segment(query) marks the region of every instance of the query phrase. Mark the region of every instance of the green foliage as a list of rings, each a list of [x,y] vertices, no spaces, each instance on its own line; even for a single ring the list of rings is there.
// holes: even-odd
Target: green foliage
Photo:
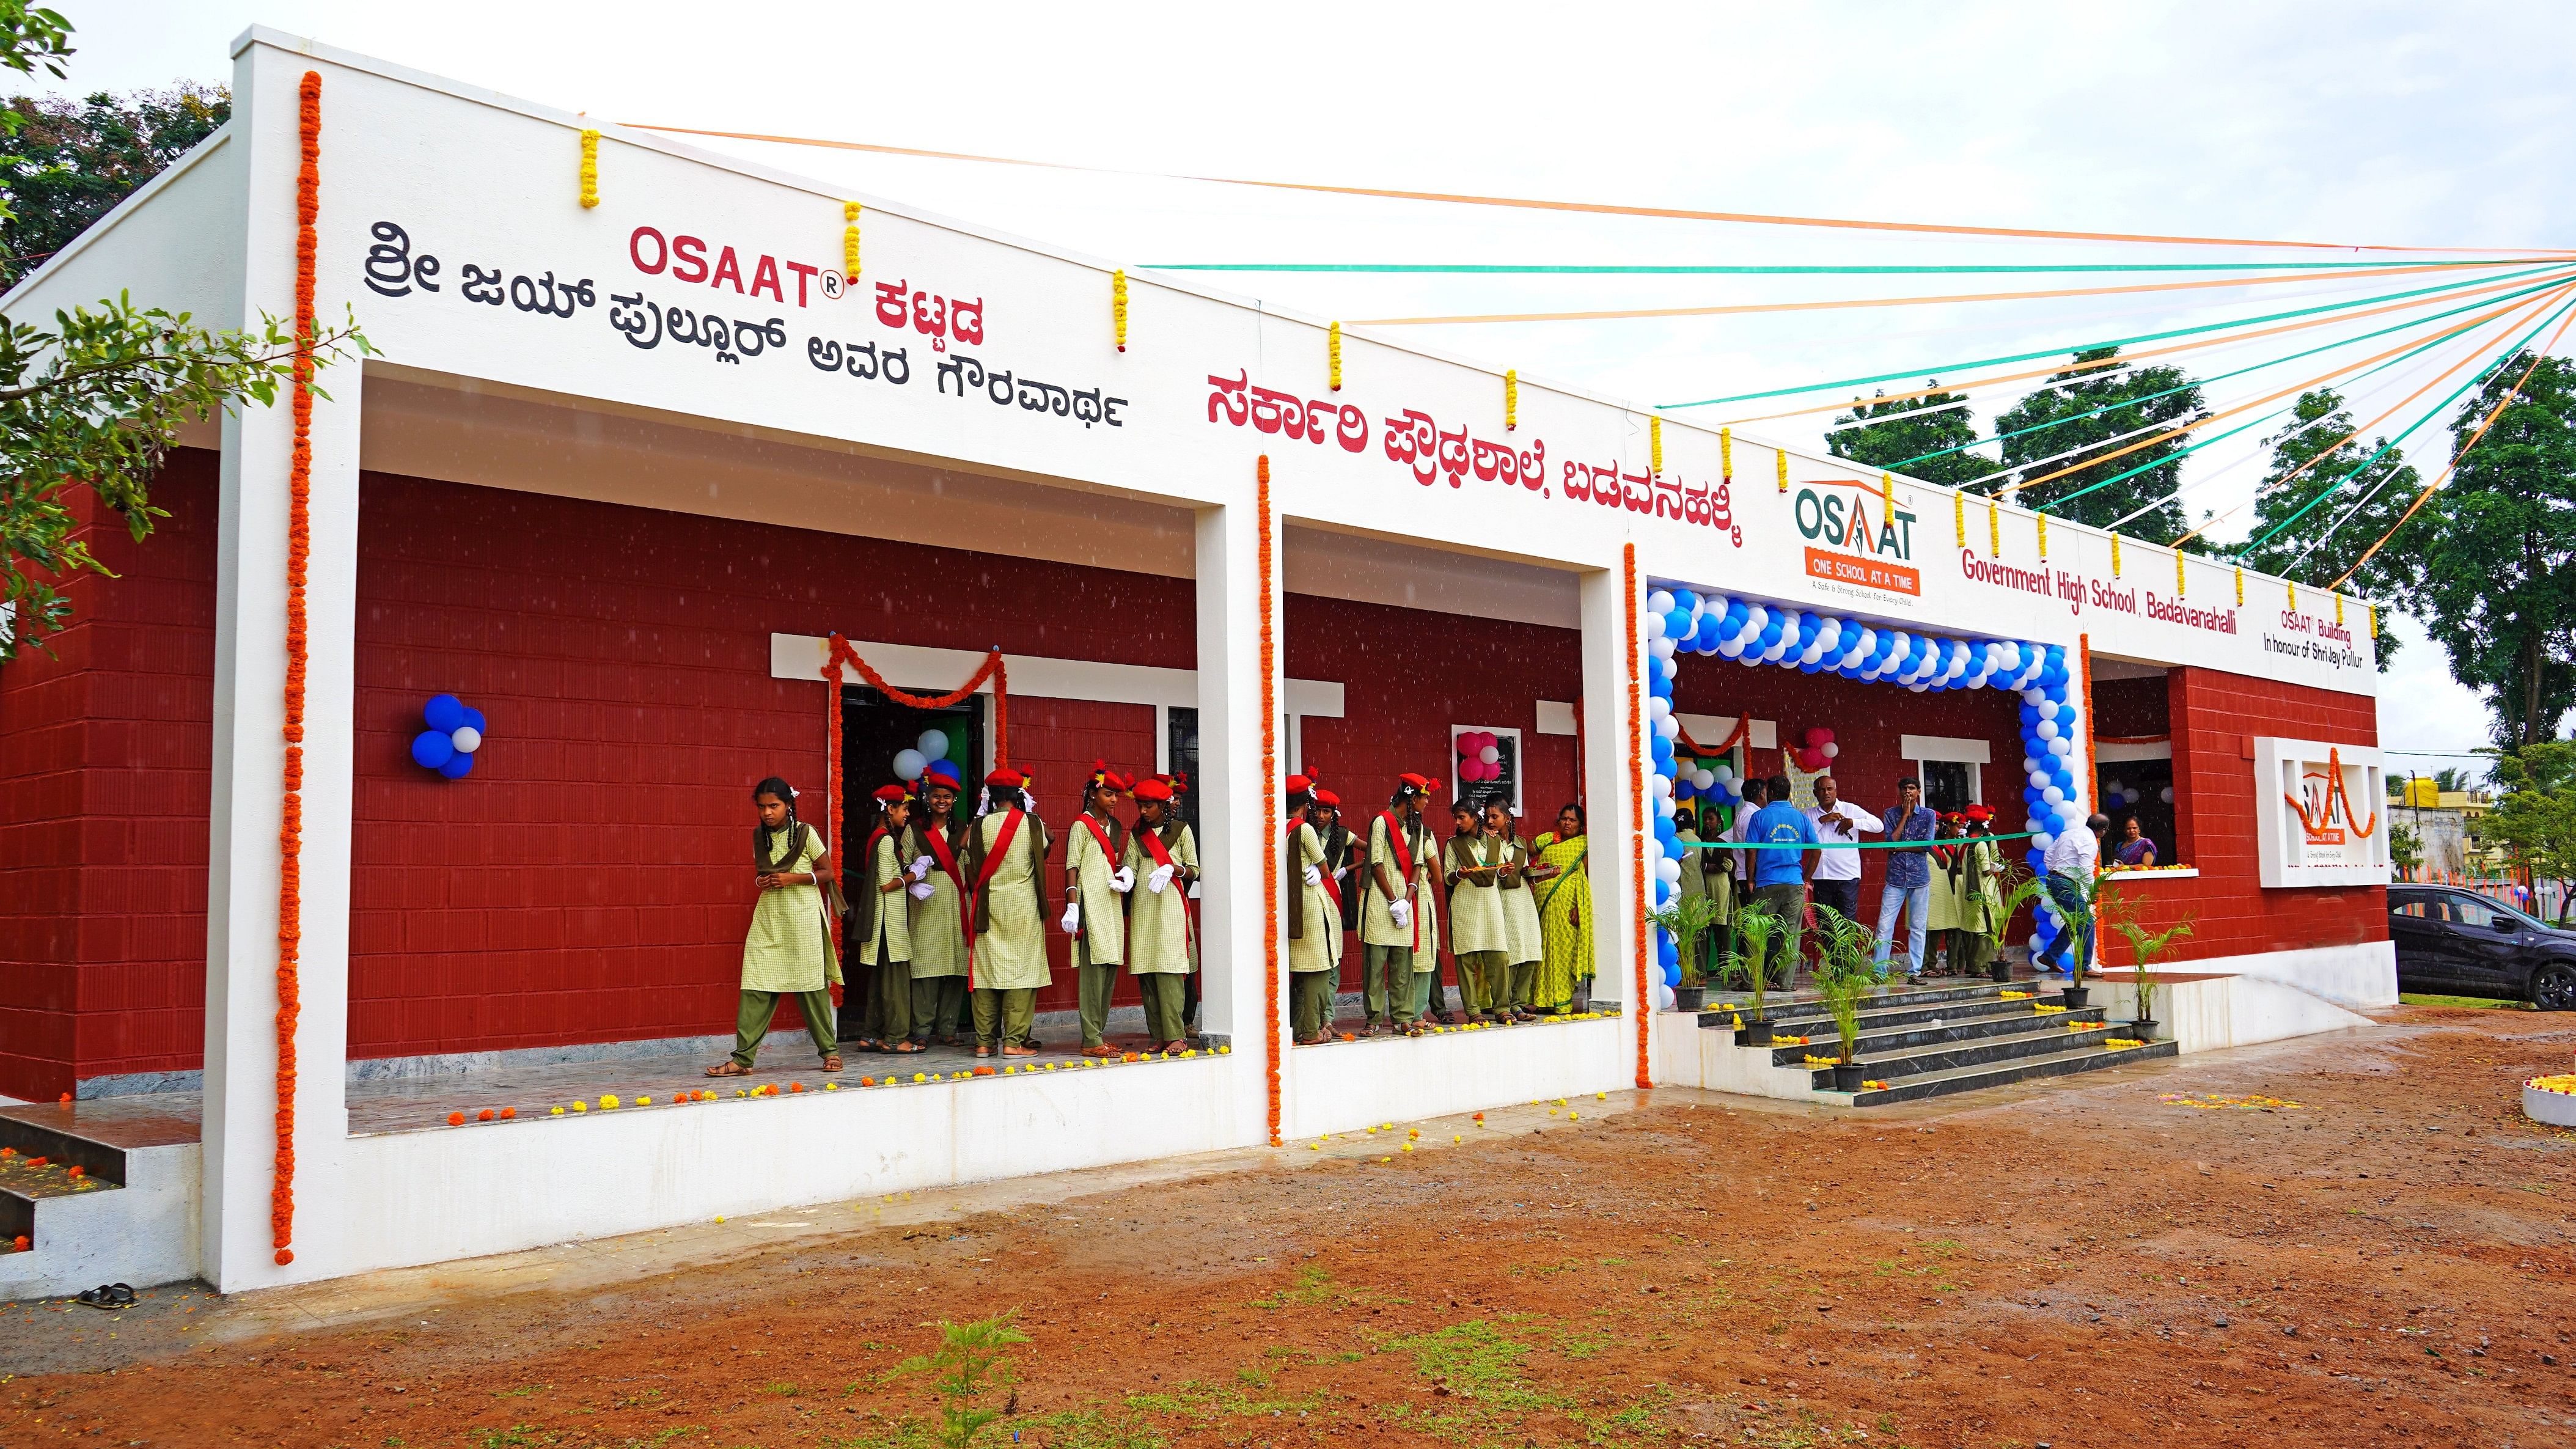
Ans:
[[[2043,888],[2037,876],[2020,862],[2003,860],[2001,876],[1980,879],[1976,894],[1980,900],[1991,906],[1983,931],[1991,943],[1996,959],[2000,959],[2011,934],[2013,923],[2018,914],[2041,894]],[[2002,843],[1989,841],[1988,848],[2001,854]]]
[[[13,285],[170,164],[212,134],[229,118],[232,100],[224,87],[184,85],[117,95],[100,91],[78,101],[61,96],[11,98],[0,126],[15,133],[14,154],[0,161],[0,195],[5,195],[8,215],[0,224],[0,290]]]
[[[2509,393],[2514,398],[2423,511],[2434,520],[2420,538],[2420,579],[2404,605],[2446,649],[2454,678],[2485,696],[2497,743],[2508,750],[2555,739],[2576,697],[2576,361],[2522,354],[2500,366],[2453,425],[2455,452]]]
[[[2421,835],[2412,827],[2392,820],[2390,831],[2390,852],[2393,863],[2402,870],[2412,871],[2421,867],[2424,857]]]
[[[31,7],[23,0],[0,0],[0,65],[28,76],[40,68],[58,79],[68,74],[63,60],[75,52],[69,43],[72,27],[63,15],[49,8]],[[7,122],[0,119],[0,130],[6,130]]]
[[[1683,986],[1704,985],[1699,942],[1715,924],[1718,913],[1716,902],[1704,895],[1685,893],[1676,895],[1666,906],[1646,911],[1647,921],[1673,936],[1680,950],[1679,967]]]
[[[2068,878],[2074,886],[2075,901],[2071,906],[2053,891],[2048,894],[2049,901],[2057,908],[2063,931],[2079,935],[2095,926],[2100,919],[2097,902],[2105,881],[2098,874]],[[2086,964],[2084,951],[2070,951],[2070,985],[2079,989],[2084,985]],[[2096,949],[2099,950],[2099,936],[2096,930]]]
[[[1959,487],[1994,474],[1995,462],[1967,449],[1979,439],[1971,410],[1963,406],[1965,395],[1939,391],[1936,378],[1924,397],[1854,402],[1852,412],[1837,416],[1827,442],[1830,453],[1874,469],[1894,471],[1931,483]]]
[[[2154,963],[2173,947],[2174,943],[2193,934],[2195,917],[2188,911],[2162,932],[2150,932],[2136,920],[2138,898],[2107,883],[2101,887],[2093,902],[2096,920],[2125,937],[2131,949],[2138,1019],[2154,1020],[2153,995],[2159,983],[2153,973]]]
[[[1031,1342],[1029,1336],[1010,1325],[1016,1309],[985,1319],[963,1325],[941,1321],[942,1344],[929,1355],[914,1357],[897,1366],[895,1373],[931,1372],[942,1403],[939,1443],[950,1449],[965,1449],[985,1427],[1001,1416],[1002,1410],[985,1407],[984,1398],[991,1391],[1008,1388],[1016,1379],[1007,1357],[1009,1348]]]
[[[1815,910],[1820,946],[1814,981],[1817,993],[1837,1026],[1841,1062],[1850,1063],[1855,1055],[1860,1003],[1865,996],[1882,985],[1881,969],[1873,959],[1876,937],[1875,931],[1821,904]]]
[[[2290,578],[2294,567],[2320,581],[2334,578],[2376,540],[2399,523],[2423,486],[2416,469],[2385,439],[2362,440],[2341,396],[2329,387],[2300,395],[2291,418],[2269,441],[2273,458],[2258,492],[2252,537],[2263,538],[2324,492],[2332,494],[2289,527],[2242,553],[2245,565]],[[2367,598],[2394,599],[2414,589],[2420,572],[2418,548],[2432,521],[2420,512],[2355,574],[2350,588]],[[2378,667],[2386,671],[2398,643],[2384,627],[2378,638]]]
[[[122,294],[93,310],[58,311],[51,331],[0,318],[0,440],[11,465],[0,485],[0,657],[11,657],[19,643],[64,626],[72,608],[61,587],[80,572],[108,573],[87,547],[79,491],[85,488],[140,541],[164,513],[149,503],[149,484],[185,423],[204,418],[239,399],[270,405],[289,378],[296,340],[275,318],[265,318],[259,333],[203,329],[187,314],[137,308]],[[316,366],[372,351],[351,319],[315,339]]]
[[[2182,466],[2177,456],[2192,442],[2188,436],[2164,439],[2143,447],[2134,446],[2201,413],[2203,405],[2199,387],[2178,367],[2155,366],[2117,373],[2117,347],[2074,353],[2073,364],[1997,420],[2004,468],[2021,481],[2075,469],[2017,497],[2026,506],[2047,506],[2058,516],[2102,528],[2143,507],[2146,513],[2122,527],[2125,533],[2162,540],[2176,538],[2189,528],[2181,503],[2168,499],[2179,487]],[[2052,504],[2105,479],[2143,467],[2147,470],[2059,506]]]
[[[1782,938],[1787,925],[1763,903],[1754,902],[1738,910],[1735,921],[1734,944],[1726,963],[1730,975],[1742,973],[1752,993],[1752,1015],[1757,1021],[1766,1017],[1767,966],[1774,944]]]
[[[2563,885],[2558,925],[2568,924],[2570,894],[2576,894],[2576,743],[2548,742],[2497,754],[2494,776],[2500,792],[2491,811],[2468,822],[2471,834],[2481,845],[2504,848],[2515,867]]]

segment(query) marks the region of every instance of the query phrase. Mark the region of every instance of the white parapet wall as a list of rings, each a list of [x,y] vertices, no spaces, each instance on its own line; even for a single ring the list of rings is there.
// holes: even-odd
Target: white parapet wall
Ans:
[[[2161,1037],[2172,1039],[2184,1055],[2373,1025],[2370,1019],[2299,987],[2252,975],[2205,975],[2195,971],[2189,979],[2164,982],[2153,989],[2152,1004]],[[2138,1011],[2133,973],[2122,968],[2097,972],[2092,980],[2111,1021],[2135,1020]]]
[[[1635,1087],[1636,1023],[1623,1015],[1593,1019],[1484,1030],[1457,1030],[1411,1039],[1394,1038],[1294,1049],[1289,1056],[1294,1078],[1283,1107],[1283,1136],[1293,1138],[1355,1130],[1394,1120],[1415,1120],[1587,1093]]]
[[[32,1251],[0,1255],[0,1302],[67,1296],[105,1283],[123,1282],[138,1289],[186,1280],[198,1274],[201,1173],[201,1149],[197,1143],[125,1149],[126,1182],[119,1188],[42,1199],[38,1202]]]

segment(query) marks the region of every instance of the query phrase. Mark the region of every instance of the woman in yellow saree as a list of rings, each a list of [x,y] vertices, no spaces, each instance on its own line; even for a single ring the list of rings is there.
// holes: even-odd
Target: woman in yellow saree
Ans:
[[[1592,889],[1584,865],[1588,850],[1584,813],[1580,805],[1568,804],[1559,811],[1556,830],[1539,835],[1532,844],[1536,859],[1526,876],[1537,897],[1544,939],[1543,955],[1531,1004],[1533,1011],[1557,1015],[1587,1005],[1595,966]]]

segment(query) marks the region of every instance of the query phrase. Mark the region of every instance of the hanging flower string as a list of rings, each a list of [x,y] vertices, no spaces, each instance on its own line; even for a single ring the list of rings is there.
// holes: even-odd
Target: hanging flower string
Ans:
[[[584,128],[580,135],[579,203],[585,210],[599,206],[598,177],[598,159],[600,132],[594,128]]]
[[[2000,558],[2000,538],[1999,505],[1989,498],[1988,517],[1989,527],[1990,557]]]
[[[1776,454],[1776,473],[1777,491],[1784,496],[1789,490],[1789,462],[1785,450],[1778,450]]]
[[[1122,268],[1112,272],[1112,307],[1116,350],[1122,354],[1127,350],[1129,311],[1129,293],[1127,276]]]
[[[1662,419],[1657,415],[1649,418],[1650,428],[1650,473],[1658,478],[1663,470],[1663,440]]]
[[[1516,368],[1505,371],[1504,379],[1505,431],[1516,431],[1517,415],[1517,377]]]
[[[1632,884],[1638,903],[1633,914],[1634,997],[1629,1007],[1637,1022],[1636,1085],[1641,1089],[1652,1087],[1650,1044],[1652,1003],[1647,982],[1650,948],[1645,903],[1651,900],[1647,884],[1645,850],[1646,786],[1642,715],[1638,585],[1635,544],[1623,544],[1623,570],[1626,628],[1628,767],[1632,810],[1631,849]]]
[[[1343,386],[1342,353],[1342,327],[1337,320],[1330,324],[1328,332],[1328,374],[1329,390],[1338,392]]]
[[[843,240],[843,267],[846,283],[854,285],[859,281],[861,272],[861,237],[858,223],[862,210],[862,204],[855,201],[844,201],[845,226]]]
[[[292,1263],[298,1027],[300,1019],[300,903],[301,793],[308,652],[306,586],[310,551],[311,427],[313,394],[317,237],[320,75],[308,70],[300,83],[301,165],[298,178],[294,330],[298,345],[292,366],[292,444],[290,458],[282,783],[278,925],[275,1112],[271,1226],[275,1263]]]
[[[2183,597],[2186,593],[2185,555],[2179,547],[2175,549],[2176,591],[2177,598]]]
[[[1272,524],[1270,459],[1266,453],[1258,457],[1256,498],[1260,690],[1262,714],[1261,788],[1263,801],[1264,979],[1267,1122],[1270,1146],[1282,1146],[1282,1055],[1279,963],[1281,891],[1279,851],[1281,843],[1280,805],[1277,770],[1276,647],[1273,595],[1274,545]]]
[[[2121,578],[2122,566],[2121,537],[2116,531],[2110,534],[2110,548],[2111,570],[2115,579]],[[2178,566],[2178,581],[2180,571]],[[2178,561],[2180,556],[2177,551]]]

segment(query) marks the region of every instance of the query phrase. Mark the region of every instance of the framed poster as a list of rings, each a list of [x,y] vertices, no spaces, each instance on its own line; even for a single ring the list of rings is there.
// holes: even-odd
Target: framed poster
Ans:
[[[1520,729],[1514,728],[1452,725],[1451,800],[1472,800],[1479,803],[1500,799],[1517,819],[1524,814]]]
[[[2255,816],[2261,885],[2272,888],[2386,884],[2391,878],[2386,801],[2381,751],[2371,747],[2265,737],[2254,737]]]

